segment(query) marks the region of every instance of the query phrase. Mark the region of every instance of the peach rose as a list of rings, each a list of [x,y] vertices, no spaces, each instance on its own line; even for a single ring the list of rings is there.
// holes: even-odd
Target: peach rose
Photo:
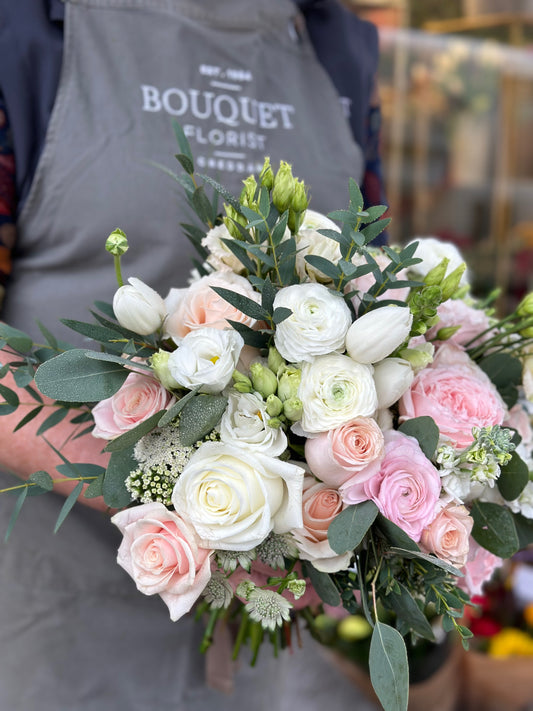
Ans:
[[[211,576],[210,558],[212,551],[199,547],[192,527],[175,513],[159,503],[150,503],[124,510],[114,515],[111,520],[120,530],[124,536],[119,548],[117,561],[134,580],[139,591],[147,595],[159,594],[169,609],[171,620],[176,621],[189,611],[205,587]]]
[[[169,407],[176,400],[161,384],[157,379],[148,374],[136,372],[130,372],[120,389],[112,396],[99,402],[92,411],[95,422],[95,426],[92,433],[96,437],[111,440],[130,430],[156,413]]]
[[[466,564],[462,570],[464,577],[459,579],[458,586],[467,591],[470,596],[482,594],[483,584],[490,579],[495,570],[503,564],[503,560],[485,549],[481,546],[471,537],[469,551]]]
[[[292,533],[302,559],[311,561],[314,567],[318,570],[330,573],[345,569],[349,564],[351,557],[351,552],[339,555],[332,550],[328,542],[327,533],[330,524],[343,508],[341,496],[337,490],[329,487],[325,484],[317,481],[312,476],[306,476],[304,480],[302,501],[303,521],[303,527],[299,529],[293,529]]]
[[[165,301],[169,314],[165,323],[165,331],[171,338],[181,339],[191,331],[207,326],[220,329],[225,329],[229,327],[228,320],[237,321],[251,327],[255,324],[255,320],[244,314],[225,300],[214,291],[212,287],[219,287],[241,294],[254,301],[258,302],[260,296],[253,288],[247,279],[229,271],[215,273],[202,277],[187,289],[172,289]]]
[[[442,508],[428,527],[424,529],[420,541],[422,548],[455,566],[461,567],[466,564],[469,548],[470,535],[473,525],[473,520],[465,506],[451,504]]]
[[[400,410],[401,420],[424,416],[431,416],[439,428],[441,436],[458,448],[465,448],[473,442],[472,428],[475,426],[480,428],[502,423],[506,414],[505,404],[487,375],[458,347],[451,344],[446,344],[439,349],[435,359],[431,365],[418,373],[409,389],[400,400]]]
[[[405,531],[414,541],[418,541],[423,531],[435,517],[437,503],[441,489],[439,472],[423,453],[416,440],[397,431],[391,430],[384,433],[385,443],[385,456],[378,465],[371,463],[368,470],[372,475],[363,482],[349,480],[339,488],[346,504],[358,503],[369,499],[375,502],[382,514]],[[363,470],[360,475],[368,473]]]
[[[307,439],[305,445],[305,456],[310,469],[317,477],[330,486],[338,487],[355,474],[363,469],[371,462],[383,456],[384,448],[383,433],[374,419],[367,417],[360,417],[335,429],[320,434],[316,437]]]

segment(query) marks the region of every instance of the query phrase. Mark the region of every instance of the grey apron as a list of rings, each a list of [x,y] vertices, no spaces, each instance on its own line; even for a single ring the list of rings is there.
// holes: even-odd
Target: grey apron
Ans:
[[[62,75],[44,149],[33,184],[18,225],[19,239],[3,319],[36,334],[36,318],[58,335],[73,340],[71,332],[58,329],[58,317],[85,319],[94,299],[110,300],[115,288],[112,259],[102,248],[106,235],[118,225],[127,232],[132,246],[124,261],[125,274],[138,276],[162,293],[185,282],[191,251],[180,232],[179,221],[190,221],[181,192],[153,162],[174,168],[171,156],[176,151],[170,117],[174,117],[185,127],[200,169],[215,175],[237,195],[243,178],[269,153],[273,163],[281,158],[292,160],[295,173],[313,184],[313,208],[325,211],[346,205],[348,176],[361,177],[361,151],[352,141],[337,98],[304,37],[298,41],[290,30],[293,5],[285,0],[242,0],[187,2],[164,0],[82,0],[67,2]],[[354,700],[354,691],[312,646],[274,662],[266,646],[256,670],[243,664],[235,677],[235,695],[228,698],[206,687],[204,658],[197,652],[200,631],[190,616],[173,625],[160,599],[143,596],[115,561],[120,536],[105,516],[77,505],[57,535],[51,533],[63,500],[47,496],[28,501],[0,558],[0,709],[8,711],[197,711],[233,709],[240,705],[255,709],[318,709],[333,701],[339,709]],[[6,528],[13,501],[0,496],[1,531]]]

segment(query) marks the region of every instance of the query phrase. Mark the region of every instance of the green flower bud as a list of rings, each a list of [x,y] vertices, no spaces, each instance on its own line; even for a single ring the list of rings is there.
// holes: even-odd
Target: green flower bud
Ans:
[[[439,286],[442,282],[446,275],[446,273],[449,263],[449,259],[445,257],[442,261],[429,271],[424,278],[424,283],[429,286]],[[416,252],[415,255],[416,258]]]
[[[255,198],[257,189],[257,182],[254,176],[252,175],[243,180],[244,187],[241,193],[240,198],[240,203],[252,209],[257,209],[257,202]]]
[[[402,358],[408,361],[415,372],[417,372],[428,366],[433,361],[434,349],[434,345],[428,342],[423,345],[413,348],[405,348],[400,350],[398,354],[400,358]]]
[[[274,183],[274,174],[271,167],[269,157],[265,157],[264,164],[259,177],[261,185],[269,190],[272,190]]]
[[[178,383],[171,374],[168,365],[168,361],[171,354],[167,351],[161,349],[152,355],[150,361],[155,376],[168,391],[180,387]]]
[[[462,277],[466,269],[466,264],[462,263],[443,280],[441,284],[442,296],[442,300],[445,301],[456,295]]]
[[[278,351],[274,346],[270,346],[268,356],[268,367],[273,373],[277,374],[282,366],[287,364]]]
[[[267,414],[271,417],[276,417],[282,413],[283,409],[283,403],[276,395],[272,394],[266,398],[266,408]]]
[[[234,383],[234,387],[238,392],[245,393],[250,393],[253,389],[251,380],[247,376],[243,374],[239,371],[235,369],[233,372],[232,376]]]
[[[279,398],[283,401],[297,396],[298,391],[301,379],[301,371],[300,369],[290,365],[284,365],[278,372],[278,388],[277,393]]]
[[[223,221],[231,236],[236,239],[242,239],[241,233],[234,223],[238,223],[245,227],[247,223],[246,218],[230,205],[224,204],[226,215],[223,219]]]
[[[291,165],[284,161],[281,161],[280,166],[276,175],[273,188],[272,197],[273,202],[279,213],[283,213],[290,207],[295,187],[295,182],[292,173]]]
[[[355,641],[364,639],[370,636],[372,632],[372,628],[368,622],[364,617],[357,615],[351,615],[341,620],[337,628],[338,636],[347,641]]]
[[[295,179],[294,188],[294,193],[292,198],[290,207],[297,213],[303,213],[307,210],[309,203],[306,186],[304,182],[297,179]]]
[[[271,427],[274,429],[278,429],[283,426],[283,422],[280,418],[276,417],[272,417],[274,418],[269,419],[267,423],[269,427]]]
[[[517,308],[516,312],[519,316],[523,317],[532,316],[533,314],[533,292],[528,293],[522,300]]]
[[[109,236],[106,241],[105,248],[106,250],[116,257],[121,256],[127,251],[129,247],[127,238],[125,232],[117,228]]]
[[[263,398],[268,398],[268,396],[275,393],[277,388],[277,379],[274,373],[260,362],[253,362],[250,367],[251,380],[254,389],[261,394]]]
[[[298,579],[296,580],[292,580],[288,583],[287,587],[289,591],[293,594],[296,600],[300,598],[304,595],[306,588],[306,581],[302,579]]]
[[[459,325],[457,326],[452,326],[439,329],[436,338],[440,341],[444,341],[449,339],[462,327]]]
[[[248,600],[252,592],[255,590],[256,586],[251,580],[247,579],[241,581],[235,590],[235,594],[240,598],[244,598],[244,599]]]
[[[301,400],[295,396],[284,401],[283,406],[284,415],[286,416],[288,420],[297,421],[301,419],[303,412],[303,405]]]

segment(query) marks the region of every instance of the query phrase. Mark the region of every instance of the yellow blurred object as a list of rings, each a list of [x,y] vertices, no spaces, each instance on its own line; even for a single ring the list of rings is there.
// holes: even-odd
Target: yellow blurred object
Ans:
[[[533,656],[533,638],[527,633],[521,630],[512,628],[506,628],[489,639],[488,654],[495,658],[505,658],[513,656]]]

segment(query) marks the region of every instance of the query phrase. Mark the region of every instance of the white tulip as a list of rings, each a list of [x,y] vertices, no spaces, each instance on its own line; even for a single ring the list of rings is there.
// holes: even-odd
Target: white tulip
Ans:
[[[128,279],[129,284],[121,287],[115,292],[113,303],[113,310],[120,325],[140,335],[148,335],[158,330],[162,325],[166,315],[166,309],[164,301],[158,293],[139,279],[132,277]]]
[[[409,362],[401,358],[386,358],[374,366],[374,379],[378,400],[378,406],[380,410],[388,408],[398,401],[403,394],[408,390],[412,383],[414,378],[414,372]]]
[[[379,362],[388,356],[394,351],[408,338],[412,325],[413,317],[409,308],[389,305],[371,311],[361,316],[350,327],[346,335],[346,349],[351,358],[357,362],[369,364]]]

